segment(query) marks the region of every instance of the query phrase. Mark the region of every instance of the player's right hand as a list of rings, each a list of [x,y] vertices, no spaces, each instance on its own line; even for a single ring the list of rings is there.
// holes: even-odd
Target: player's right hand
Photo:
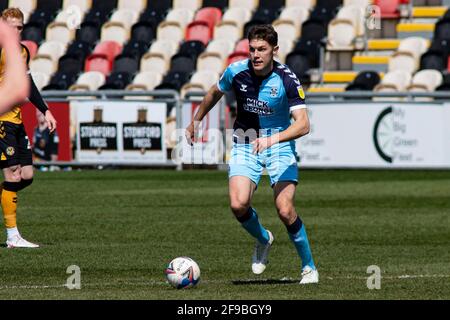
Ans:
[[[189,126],[185,129],[185,135],[188,145],[189,143],[192,147],[193,146],[193,142],[195,137],[195,129],[194,122],[191,122]]]

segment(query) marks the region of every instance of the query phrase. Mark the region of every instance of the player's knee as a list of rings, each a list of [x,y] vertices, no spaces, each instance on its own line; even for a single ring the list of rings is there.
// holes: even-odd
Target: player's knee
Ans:
[[[284,205],[277,207],[278,214],[280,219],[286,224],[288,224],[292,219],[294,215],[295,217],[295,211],[293,206],[288,204],[289,205]]]
[[[249,204],[246,203],[238,200],[236,199],[237,200],[232,200],[230,206],[231,210],[235,216],[241,216],[245,214],[248,210],[249,208]]]

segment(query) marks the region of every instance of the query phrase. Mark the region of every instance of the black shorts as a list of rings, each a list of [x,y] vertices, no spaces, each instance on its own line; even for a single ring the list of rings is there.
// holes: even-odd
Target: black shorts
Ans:
[[[2,169],[17,165],[25,166],[32,165],[32,153],[30,143],[23,124],[15,124],[11,122],[0,121],[0,168]]]

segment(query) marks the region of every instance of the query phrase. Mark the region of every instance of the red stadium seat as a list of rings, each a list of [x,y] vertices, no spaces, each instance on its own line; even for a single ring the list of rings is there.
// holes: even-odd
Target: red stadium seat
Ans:
[[[211,39],[212,37],[212,32],[208,25],[208,23],[204,21],[194,21],[189,24],[186,29],[186,41],[198,40],[205,44],[205,47]]]
[[[122,49],[122,45],[114,41],[105,41],[98,44],[95,48],[92,54],[86,59],[85,66],[85,71],[97,71],[101,72],[107,76],[111,71],[113,66],[113,62],[116,56],[121,53]]]
[[[211,33],[213,31],[214,27],[222,18],[222,12],[219,8],[211,7],[207,7],[200,9],[196,14],[193,21],[203,21],[207,22],[210,29],[211,29]]]
[[[236,51],[229,55],[227,62],[228,65],[241,60],[247,59],[249,56],[247,52]]]
[[[375,0],[375,5],[379,7],[380,7],[381,13],[381,18],[398,18],[400,15],[398,9],[400,4],[400,0]]]
[[[35,56],[38,50],[38,45],[33,41],[29,40],[25,40],[21,42],[24,46],[26,46],[30,53],[30,61]]]
[[[113,61],[116,56],[121,53],[121,52],[123,48],[122,44],[119,43],[115,41],[103,41],[96,46],[93,52],[93,54],[97,54],[104,55],[109,59],[107,60]]]
[[[236,44],[235,51],[246,52],[248,55],[249,51],[249,43],[248,39],[242,39]]]
[[[106,76],[107,76],[111,73],[112,69],[112,62],[108,60],[106,56],[105,55],[95,54],[97,55],[92,55],[87,58],[85,62],[85,72],[96,71],[100,72]]]

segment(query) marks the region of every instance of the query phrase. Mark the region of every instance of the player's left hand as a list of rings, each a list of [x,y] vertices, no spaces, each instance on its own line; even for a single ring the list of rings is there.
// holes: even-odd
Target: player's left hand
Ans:
[[[256,154],[261,153],[265,150],[272,146],[274,143],[274,139],[271,137],[260,137],[262,138],[258,138],[252,142],[253,146],[253,154]]]
[[[55,131],[57,124],[57,123],[56,119],[55,119],[49,109],[45,113],[45,119],[47,123],[47,125],[51,133]]]

